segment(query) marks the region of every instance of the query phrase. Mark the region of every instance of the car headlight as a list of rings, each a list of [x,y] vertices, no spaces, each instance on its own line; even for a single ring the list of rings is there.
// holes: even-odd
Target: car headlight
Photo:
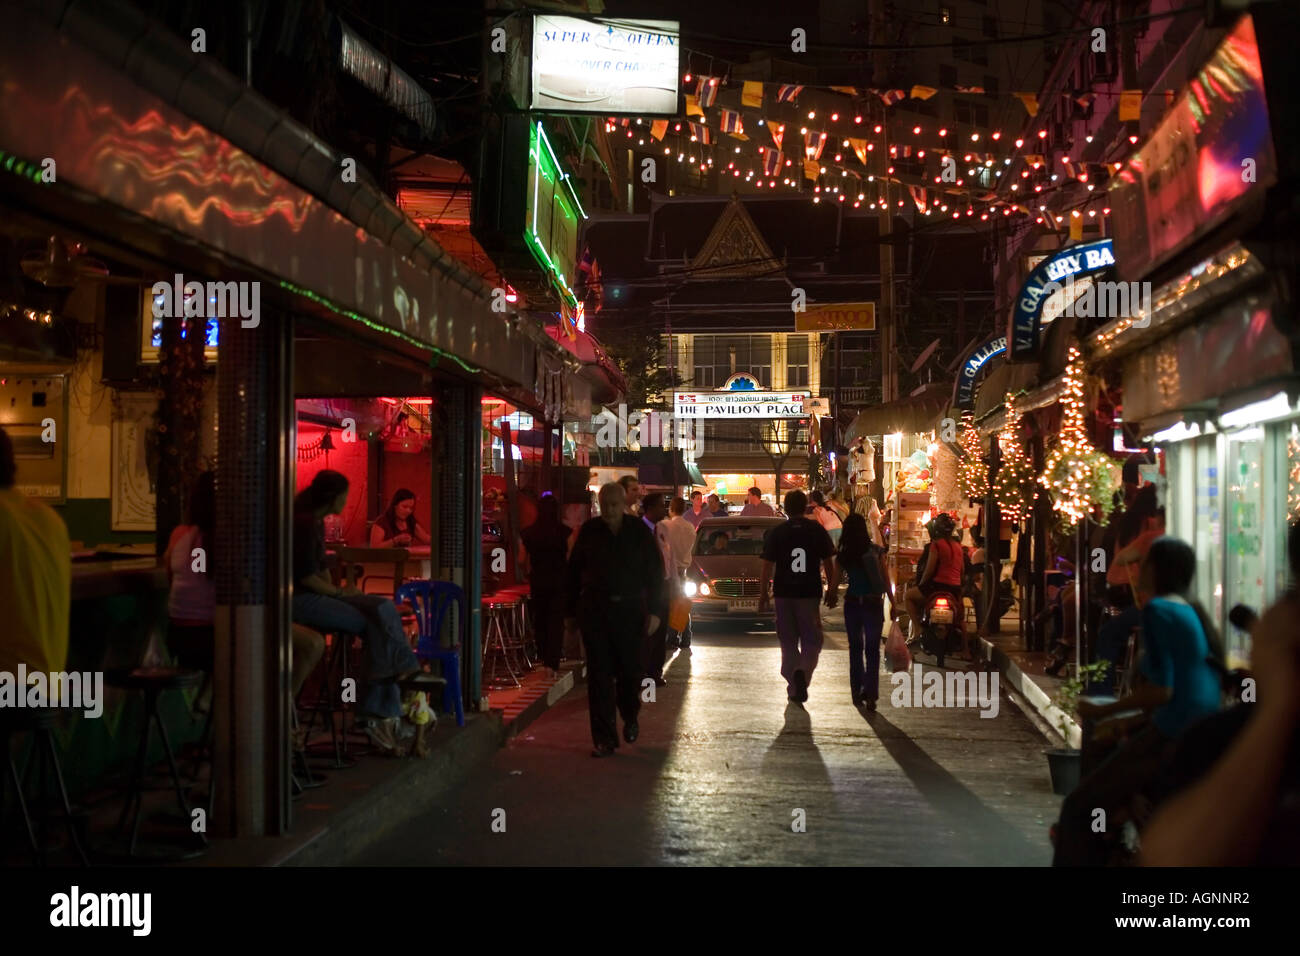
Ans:
[[[708,596],[710,593],[710,589],[708,583],[701,583],[699,586],[699,593],[704,596]]]
[[[698,591],[695,581],[686,580],[684,587],[684,592],[687,597],[694,597]]]

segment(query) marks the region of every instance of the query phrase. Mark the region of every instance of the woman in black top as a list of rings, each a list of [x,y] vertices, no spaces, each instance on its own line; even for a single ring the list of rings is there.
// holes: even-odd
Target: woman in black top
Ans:
[[[416,495],[408,489],[403,488],[396,491],[387,509],[375,522],[371,529],[370,546],[375,548],[384,547],[393,547],[404,548],[416,543],[426,545],[430,543],[430,536],[418,523],[414,515]]]
[[[521,533],[524,566],[528,570],[530,586],[530,604],[537,643],[545,666],[553,672],[558,672],[563,647],[564,631],[564,577],[571,529],[560,520],[557,499],[552,495],[546,495],[539,501],[536,521]]]

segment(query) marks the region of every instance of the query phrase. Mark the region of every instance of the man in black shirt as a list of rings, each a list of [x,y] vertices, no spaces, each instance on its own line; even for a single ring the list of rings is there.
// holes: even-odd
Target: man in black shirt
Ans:
[[[644,674],[644,643],[647,635],[657,631],[665,577],[660,551],[650,530],[639,518],[626,516],[626,494],[618,483],[608,483],[599,490],[600,515],[585,522],[580,529],[567,565],[566,594],[566,626],[580,628],[587,654],[589,710],[595,757],[609,757],[618,746],[615,706],[624,719],[624,739],[631,744],[638,738],[639,686]]]
[[[759,610],[765,613],[769,607],[768,584],[774,580],[777,632],[782,651],[781,673],[788,683],[788,699],[795,702],[807,701],[807,689],[818,660],[823,641],[819,606],[822,595],[822,584],[818,564],[823,567],[830,590],[826,605],[832,609],[838,601],[833,561],[834,548],[829,535],[820,522],[806,518],[807,496],[796,490],[785,495],[784,508],[790,520],[773,528],[765,535]]]

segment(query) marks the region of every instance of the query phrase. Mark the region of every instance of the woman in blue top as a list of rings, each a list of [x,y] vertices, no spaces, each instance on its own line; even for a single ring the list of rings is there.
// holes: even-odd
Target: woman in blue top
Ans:
[[[835,561],[834,585],[828,589],[827,606],[832,608],[831,594],[837,590],[841,569],[847,577],[848,586],[844,601],[844,614],[850,652],[850,678],[853,704],[875,710],[878,694],[879,656],[884,614],[883,597],[888,590],[893,603],[894,598],[884,560],[884,550],[872,542],[866,519],[861,514],[851,513],[844,521]]]
[[[1062,805],[1054,865],[1097,865],[1104,863],[1109,849],[1104,834],[1092,831],[1093,808],[1103,807],[1110,814],[1155,778],[1175,738],[1196,722],[1217,712],[1223,703],[1220,673],[1225,656],[1216,631],[1203,609],[1189,594],[1197,560],[1191,546],[1167,535],[1153,541],[1141,567],[1143,590],[1153,595],[1142,608],[1142,656],[1138,666],[1145,683],[1129,696],[1109,705],[1080,702],[1079,716],[1099,719],[1125,711],[1142,710],[1142,714],[1101,724],[1093,736],[1100,740],[1151,718],[1144,728],[1131,737],[1077,786]]]

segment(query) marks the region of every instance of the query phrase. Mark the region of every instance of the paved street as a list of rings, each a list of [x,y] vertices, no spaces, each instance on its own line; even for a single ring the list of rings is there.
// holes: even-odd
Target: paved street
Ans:
[[[445,804],[404,826],[355,862],[363,864],[588,865],[695,864],[826,865],[1047,865],[1051,855],[1046,833],[1060,800],[1050,793],[1042,736],[1003,694],[997,717],[982,720],[974,708],[923,709],[891,707],[889,676],[882,673],[880,709],[873,714],[853,708],[847,682],[847,645],[839,610],[829,612],[827,642],[805,706],[787,704],[774,633],[718,624],[697,631],[693,653],[677,657],[654,704],[643,705],[640,740],[606,761],[591,758],[584,686],[580,686],[478,772]],[[494,810],[505,810],[505,832],[493,832]],[[797,810],[805,811],[806,832],[792,832]]]

